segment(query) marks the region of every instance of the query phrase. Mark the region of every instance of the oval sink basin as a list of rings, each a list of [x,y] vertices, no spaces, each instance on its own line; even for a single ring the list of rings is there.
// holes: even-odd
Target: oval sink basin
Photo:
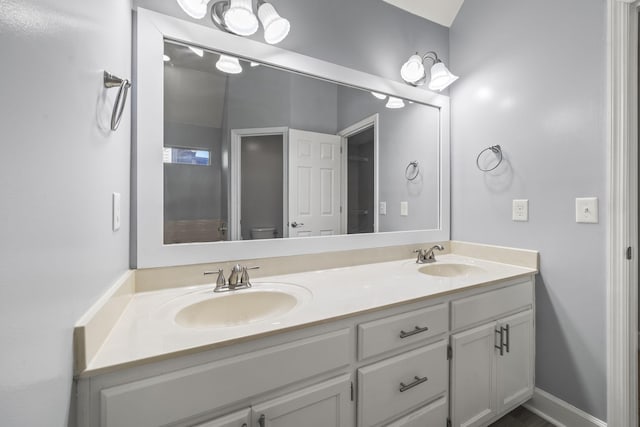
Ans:
[[[426,265],[418,269],[418,271],[424,274],[441,277],[454,277],[469,276],[485,272],[485,270],[477,266],[465,264],[443,263],[439,263],[435,263]]]
[[[225,327],[243,325],[279,316],[288,312],[297,306],[299,301],[295,296],[284,292],[269,290],[262,291],[257,290],[249,292],[237,291],[233,293],[222,295],[213,295],[209,298],[187,306],[180,310],[175,317],[175,322],[182,326],[196,328],[219,327]]]

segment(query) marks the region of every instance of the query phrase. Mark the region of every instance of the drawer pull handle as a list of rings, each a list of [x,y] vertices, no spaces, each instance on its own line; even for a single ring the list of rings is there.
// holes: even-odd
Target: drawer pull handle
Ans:
[[[258,425],[261,427],[265,427],[265,415],[263,414],[262,413],[258,420]]]
[[[415,376],[414,379],[416,380],[411,383],[406,385],[405,384],[401,382],[400,384],[399,391],[402,392],[406,391],[414,387],[427,381],[429,379],[426,377],[420,378],[419,376]]]
[[[401,330],[400,335],[399,335],[401,339],[417,334],[428,331],[430,329],[426,326],[422,328],[418,327],[420,326],[415,326],[415,329],[409,332],[405,332],[404,330]]]

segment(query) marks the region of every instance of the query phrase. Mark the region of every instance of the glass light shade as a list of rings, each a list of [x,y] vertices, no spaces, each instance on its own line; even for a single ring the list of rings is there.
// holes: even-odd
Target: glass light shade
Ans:
[[[417,54],[412,56],[403,65],[401,69],[401,75],[404,80],[409,83],[415,83],[421,80],[425,75],[425,71],[424,66],[422,62],[422,58]]]
[[[438,62],[432,66],[431,71],[431,78],[427,88],[434,90],[440,91],[444,89],[457,80],[459,77],[452,74],[442,62]]]
[[[243,70],[237,58],[225,55],[220,55],[219,59],[216,63],[216,68],[221,71],[226,73],[233,74],[240,74]]]
[[[177,2],[182,9],[186,13],[190,16],[197,19],[201,19],[205,17],[207,13],[207,7],[210,0],[177,0]]]
[[[288,34],[290,30],[290,22],[286,19],[281,17],[270,3],[262,3],[258,10],[258,16],[263,26],[265,41],[270,44],[276,44],[282,41]]]
[[[258,20],[252,10],[252,0],[230,0],[230,4],[228,9],[224,14],[224,24],[234,33],[243,36],[248,36],[254,34],[258,29],[259,25]]]
[[[403,100],[398,98],[392,97],[390,96],[385,106],[390,109],[396,109],[403,108],[405,105]]]
[[[386,95],[375,92],[371,92],[372,95],[378,99],[384,100],[388,97]]]

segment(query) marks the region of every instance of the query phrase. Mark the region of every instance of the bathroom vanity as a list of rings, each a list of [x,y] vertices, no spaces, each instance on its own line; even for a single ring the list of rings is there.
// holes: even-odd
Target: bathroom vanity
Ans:
[[[434,264],[416,264],[414,258],[253,279],[253,288],[214,295],[212,284],[134,293],[97,352],[78,374],[78,417],[80,426],[206,426],[211,427],[326,426],[485,426],[530,398],[534,388],[534,276],[537,270],[537,252],[514,250],[518,264],[508,264],[451,253],[440,255]],[[250,314],[239,315],[227,324],[206,316],[177,320],[184,309],[204,301],[268,292],[294,295],[296,307],[252,318]]]

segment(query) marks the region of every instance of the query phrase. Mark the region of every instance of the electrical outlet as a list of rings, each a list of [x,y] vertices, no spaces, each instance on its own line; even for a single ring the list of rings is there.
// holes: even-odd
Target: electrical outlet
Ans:
[[[598,212],[598,199],[595,197],[588,198],[576,198],[576,223],[599,223]]]
[[[112,193],[112,227],[113,231],[119,230],[121,225],[121,197],[120,193]]]
[[[512,205],[512,220],[515,221],[524,221],[524,222],[528,221],[528,199],[520,199],[518,200],[513,200]]]
[[[387,215],[387,205],[385,201],[379,203],[379,214],[382,215]]]
[[[408,216],[408,202],[406,201],[401,201],[400,204],[400,215],[403,216]]]

